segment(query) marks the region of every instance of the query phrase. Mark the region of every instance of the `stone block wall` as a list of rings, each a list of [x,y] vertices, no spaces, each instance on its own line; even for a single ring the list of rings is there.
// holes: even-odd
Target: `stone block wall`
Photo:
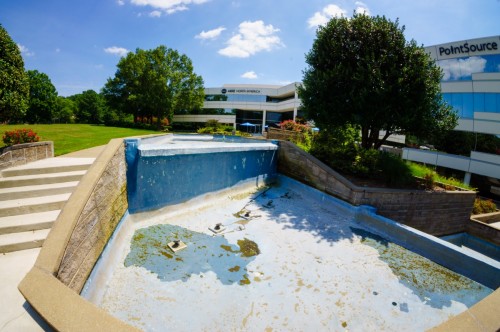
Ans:
[[[281,141],[279,150],[278,171],[283,174],[300,181],[327,193],[342,199],[354,205],[370,205],[376,207],[378,214],[433,235],[438,236],[456,233],[465,231],[469,220],[476,194],[472,191],[461,191],[429,192],[413,190],[405,190],[378,188],[358,187],[320,161],[289,142]]]
[[[471,219],[471,222],[467,224],[466,232],[470,234],[479,238],[485,239],[494,244],[500,247],[500,230],[491,226],[486,223],[477,220]]]
[[[103,249],[128,207],[127,201],[126,178],[126,167],[123,142],[106,164],[103,171],[96,179],[95,185],[80,214],[68,242],[56,277],[70,288],[79,293],[84,285]]]
[[[267,139],[272,139],[290,141],[290,140],[299,138],[300,135],[301,134],[290,130],[285,130],[274,128],[269,127],[268,130],[267,135]]]
[[[0,152],[0,170],[10,167],[23,165],[31,162],[43,159],[54,157],[54,150],[52,141],[45,141],[43,142],[39,142],[19,144],[3,148]]]

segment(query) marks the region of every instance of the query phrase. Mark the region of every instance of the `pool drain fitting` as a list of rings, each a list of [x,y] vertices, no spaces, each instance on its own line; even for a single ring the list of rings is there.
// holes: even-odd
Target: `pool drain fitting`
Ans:
[[[211,227],[209,227],[209,231],[210,230],[214,233],[218,234],[222,232],[226,229],[222,224],[223,223],[217,223],[215,226]]]
[[[185,243],[180,240],[175,240],[173,241],[168,243],[167,246],[174,252],[176,252],[186,248],[187,246]]]

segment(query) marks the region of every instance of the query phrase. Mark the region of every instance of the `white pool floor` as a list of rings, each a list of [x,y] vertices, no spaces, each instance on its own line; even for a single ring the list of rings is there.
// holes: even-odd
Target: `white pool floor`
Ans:
[[[281,185],[254,193],[227,194],[204,198],[197,202],[154,213],[129,216],[111,249],[103,256],[103,262],[82,295],[114,316],[138,328],[151,331],[424,331],[465,310],[493,291],[365,230],[362,225],[354,220],[352,212],[329,197],[287,178]],[[256,252],[240,251],[241,240],[257,244],[260,253],[250,257],[242,257]],[[174,253],[166,245],[176,238],[187,244],[187,248]],[[221,222],[227,230],[216,236],[210,229]]]

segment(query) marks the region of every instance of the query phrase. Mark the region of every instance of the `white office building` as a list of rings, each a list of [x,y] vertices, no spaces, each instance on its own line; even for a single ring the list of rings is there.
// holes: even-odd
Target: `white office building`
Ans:
[[[444,74],[441,84],[441,90],[444,98],[459,115],[458,125],[455,130],[486,134],[500,135],[500,36],[489,37],[455,42],[427,47],[426,50],[442,69]],[[500,155],[471,151],[468,157],[411,149],[404,149],[403,157],[407,159],[433,165],[459,170],[465,172],[465,182],[469,182],[471,174],[476,174],[488,177],[492,184],[491,191],[500,196]]]
[[[234,84],[227,84],[217,88],[205,88],[205,101],[203,107],[202,114],[198,115],[174,115],[174,122],[205,122],[212,119],[218,120],[221,123],[234,125],[236,129],[256,133],[263,132],[267,126],[274,125],[286,120],[294,119],[298,116],[301,116],[300,109],[300,101],[297,95],[296,85],[300,83],[293,83],[282,86],[274,85]]]

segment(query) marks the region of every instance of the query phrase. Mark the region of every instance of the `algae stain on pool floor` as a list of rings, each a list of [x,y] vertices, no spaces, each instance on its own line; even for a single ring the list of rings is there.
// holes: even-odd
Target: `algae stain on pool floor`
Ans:
[[[261,252],[255,242],[245,238],[237,241],[238,246],[230,244],[225,237],[208,235],[170,224],[160,224],[136,230],[132,239],[130,250],[124,262],[125,267],[133,266],[142,267],[156,274],[161,281],[174,281],[179,280],[186,281],[193,275],[201,275],[209,271],[214,272],[223,285],[237,284],[246,285],[250,283],[248,278],[246,266]],[[188,247],[175,253],[168,248],[167,244],[175,240],[182,240]]]

